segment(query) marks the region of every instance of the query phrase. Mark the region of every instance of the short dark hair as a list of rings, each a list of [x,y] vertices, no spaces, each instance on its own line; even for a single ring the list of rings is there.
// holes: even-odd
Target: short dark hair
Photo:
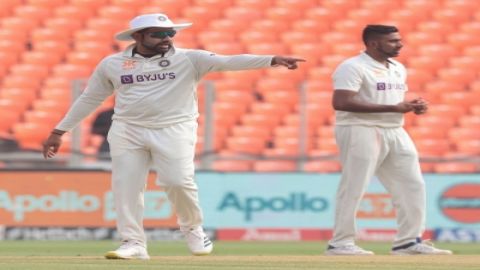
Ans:
[[[394,26],[382,25],[367,25],[364,29],[362,35],[362,40],[366,46],[368,41],[377,37],[380,35],[386,35],[392,33],[394,33],[400,31]]]

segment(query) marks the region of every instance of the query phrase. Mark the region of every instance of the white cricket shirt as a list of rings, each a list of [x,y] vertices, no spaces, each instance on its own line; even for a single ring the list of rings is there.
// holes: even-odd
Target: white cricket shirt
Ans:
[[[404,97],[405,93],[408,89],[406,82],[406,69],[402,64],[390,58],[388,68],[365,53],[361,53],[360,55],[347,59],[339,65],[332,76],[335,90],[348,90],[358,92],[356,98],[362,101],[377,104],[394,105],[404,101]],[[389,127],[398,127],[403,126],[404,118],[403,113],[395,113],[391,112],[383,113],[364,113],[341,111],[336,111],[336,125],[359,125]]]
[[[123,52],[111,55],[103,59],[97,66],[89,80],[86,88],[80,97],[74,103],[62,121],[57,125],[56,129],[67,131],[71,129],[92,112],[109,96],[115,91],[115,106],[113,119],[124,122],[149,128],[159,128],[182,122],[196,119],[198,115],[198,110],[196,90],[198,82],[209,72],[243,70],[270,67],[273,56],[248,55],[248,54],[230,56],[218,55],[208,51],[173,48],[163,56],[159,55],[149,58],[143,57],[137,54],[133,55],[133,44]]]

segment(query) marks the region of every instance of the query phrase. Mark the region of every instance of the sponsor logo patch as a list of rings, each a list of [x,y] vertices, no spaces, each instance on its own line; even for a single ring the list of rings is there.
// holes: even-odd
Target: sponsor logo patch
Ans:
[[[122,75],[121,78],[121,83],[124,84],[132,84],[133,82],[133,75]]]

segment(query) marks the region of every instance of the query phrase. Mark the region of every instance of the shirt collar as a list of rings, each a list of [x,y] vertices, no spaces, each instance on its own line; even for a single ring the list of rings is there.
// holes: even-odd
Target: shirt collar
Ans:
[[[362,52],[361,56],[366,60],[372,64],[378,67],[380,67],[384,69],[388,69],[388,67],[387,67],[373,58],[365,52]],[[387,59],[388,64],[391,65],[396,66],[396,64],[394,62],[389,59]]]

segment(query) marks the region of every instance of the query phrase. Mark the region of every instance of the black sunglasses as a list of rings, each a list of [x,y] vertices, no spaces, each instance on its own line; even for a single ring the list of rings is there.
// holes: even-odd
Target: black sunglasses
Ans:
[[[173,38],[176,34],[176,31],[174,30],[170,30],[166,31],[161,31],[146,33],[148,34],[153,38],[158,38],[163,39],[167,37]]]

